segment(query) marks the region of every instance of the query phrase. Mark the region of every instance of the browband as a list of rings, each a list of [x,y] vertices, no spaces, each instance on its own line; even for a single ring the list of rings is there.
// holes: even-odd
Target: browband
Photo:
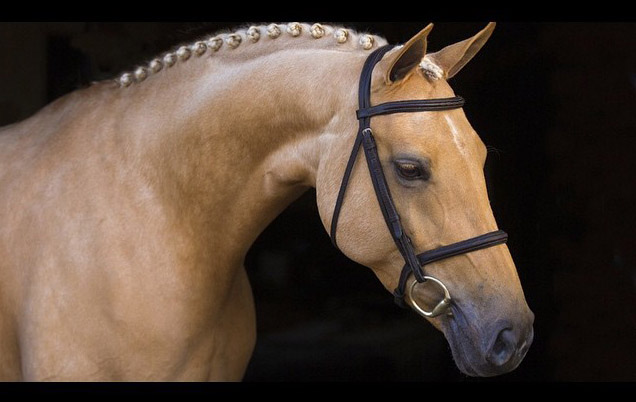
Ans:
[[[425,111],[440,111],[461,108],[465,105],[465,100],[461,97],[455,97],[451,98],[430,99],[420,100],[411,100],[390,102],[358,110],[357,115],[357,119],[369,118],[374,116],[401,113],[407,113]]]

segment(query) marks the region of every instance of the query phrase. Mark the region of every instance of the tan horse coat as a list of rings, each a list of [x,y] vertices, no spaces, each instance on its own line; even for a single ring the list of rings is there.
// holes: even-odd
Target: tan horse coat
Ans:
[[[152,66],[114,82],[103,82],[65,96],[23,122],[0,129],[0,380],[240,380],[255,343],[255,318],[251,290],[242,263],[248,248],[264,228],[290,203],[309,187],[316,187],[320,214],[327,228],[344,166],[356,129],[357,84],[361,67],[370,51],[385,43],[383,39],[321,25],[323,36],[315,35],[317,26],[290,24],[258,29],[260,36],[255,42],[254,30],[229,34],[208,41],[203,54],[194,45],[171,54],[176,63],[153,73]],[[426,217],[406,202],[408,196],[395,190],[397,201],[419,250],[496,229],[479,166],[485,156],[482,144],[459,110],[438,116],[412,116],[398,124],[394,119],[378,119],[378,128],[392,131],[395,140],[378,139],[384,151],[414,143],[413,125],[443,126],[453,134],[445,139],[416,140],[415,149],[435,149],[434,160],[450,150],[462,193],[457,199],[444,194],[458,191],[442,187],[430,192]],[[386,230],[362,163],[358,163],[340,222],[339,243],[349,257],[372,268],[387,289],[394,288],[401,267]],[[530,315],[506,246],[469,255],[470,264],[486,267],[475,274],[482,290],[493,292],[516,312]],[[375,95],[379,100],[445,96],[452,93],[444,78],[432,79],[415,67],[400,85],[385,86],[384,75],[407,48],[391,52],[375,78]],[[471,47],[425,59],[445,73],[465,62]],[[460,298],[478,309],[483,298],[470,299],[475,280],[442,275]],[[446,323],[431,321],[446,333]]]

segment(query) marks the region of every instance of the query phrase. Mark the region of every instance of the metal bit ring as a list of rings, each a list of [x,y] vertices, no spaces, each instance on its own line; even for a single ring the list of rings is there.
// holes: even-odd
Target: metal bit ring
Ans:
[[[451,297],[449,292],[445,285],[439,280],[430,276],[424,276],[425,281],[431,281],[441,287],[444,293],[444,298],[434,307],[432,311],[427,311],[418,305],[412,296],[413,290],[420,282],[414,281],[407,288],[407,302],[416,312],[426,318],[433,318],[444,314],[452,316],[452,311],[450,310],[451,302]]]

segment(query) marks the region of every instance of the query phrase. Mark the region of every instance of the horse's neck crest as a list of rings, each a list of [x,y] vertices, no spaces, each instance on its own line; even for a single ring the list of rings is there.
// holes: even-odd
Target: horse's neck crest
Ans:
[[[379,39],[369,34],[359,34],[348,29],[315,23],[311,25],[294,22],[286,24],[270,24],[266,26],[251,26],[246,29],[241,29],[234,32],[215,35],[197,41],[192,44],[180,46],[173,51],[152,60],[146,65],[137,67],[134,71],[123,73],[117,80],[121,87],[127,87],[145,80],[151,75],[173,66],[180,62],[184,62],[194,58],[199,58],[207,54],[213,54],[225,49],[234,50],[247,43],[255,44],[263,39],[274,40],[286,36],[293,38],[304,38],[316,40],[331,37],[339,46],[357,40],[356,47],[367,51],[373,49]]]

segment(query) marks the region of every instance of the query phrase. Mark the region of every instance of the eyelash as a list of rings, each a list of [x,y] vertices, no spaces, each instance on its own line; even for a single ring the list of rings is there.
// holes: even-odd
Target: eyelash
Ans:
[[[396,161],[395,165],[398,175],[405,180],[411,181],[420,180],[427,181],[430,177],[430,171],[417,162],[407,161]],[[410,172],[406,172],[406,170],[410,170]]]

